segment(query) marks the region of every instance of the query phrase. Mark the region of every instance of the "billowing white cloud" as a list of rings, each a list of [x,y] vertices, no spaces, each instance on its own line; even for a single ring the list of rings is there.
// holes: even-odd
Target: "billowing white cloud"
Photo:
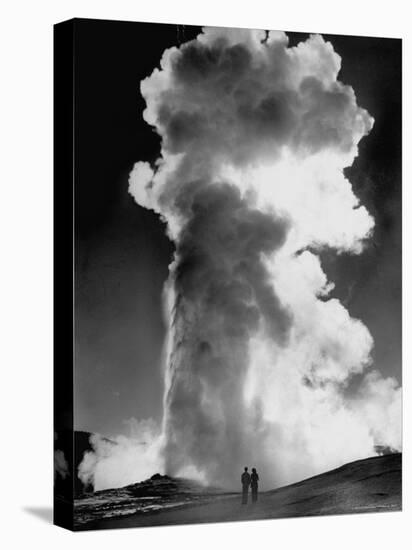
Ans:
[[[90,442],[93,450],[85,453],[83,459],[78,468],[78,476],[85,486],[92,485],[96,491],[116,487],[121,487],[149,477],[154,473],[164,470],[160,455],[159,448],[161,440],[157,424],[152,419],[139,421],[131,418],[128,422],[130,429],[130,436],[123,435],[108,439],[97,434],[91,435]]]

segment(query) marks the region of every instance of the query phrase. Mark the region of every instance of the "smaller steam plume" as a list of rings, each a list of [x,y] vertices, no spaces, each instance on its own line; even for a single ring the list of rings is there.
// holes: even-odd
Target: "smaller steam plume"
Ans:
[[[163,470],[163,465],[160,456],[160,448],[159,428],[152,419],[139,421],[133,418],[127,421],[130,428],[130,436],[119,436],[109,439],[97,434],[90,436],[90,443],[93,450],[85,453],[83,459],[78,468],[78,476],[85,487],[91,486],[96,490],[120,487],[148,478],[156,471]]]

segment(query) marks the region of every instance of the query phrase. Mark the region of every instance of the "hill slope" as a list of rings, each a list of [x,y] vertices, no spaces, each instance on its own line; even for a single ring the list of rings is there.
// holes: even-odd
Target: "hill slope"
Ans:
[[[240,521],[286,517],[293,517],[370,512],[393,511],[401,511],[402,473],[402,455],[398,453],[361,460],[347,464],[339,468],[282,488],[261,493],[256,504],[240,505],[240,494],[230,495],[211,490],[207,491],[191,483],[190,490],[185,492],[187,481],[166,479],[169,487],[165,500],[159,500],[157,506],[144,509],[141,499],[147,499],[151,493],[143,493],[141,489],[145,482],[117,490],[103,491],[95,495],[100,498],[106,507],[106,513],[93,518],[89,516],[85,523],[81,509],[86,503],[84,499],[76,502],[76,529],[118,528],[157,525],[164,525],[232,521]],[[127,508],[120,510],[119,491],[127,492]],[[90,501],[88,509],[95,509]]]

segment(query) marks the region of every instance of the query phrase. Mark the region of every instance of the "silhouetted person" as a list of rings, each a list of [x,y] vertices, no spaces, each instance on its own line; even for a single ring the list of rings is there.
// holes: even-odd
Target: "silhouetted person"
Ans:
[[[259,477],[257,473],[256,468],[252,468],[252,473],[250,477],[251,490],[252,496],[252,502],[256,502],[258,497],[258,485]]]
[[[241,477],[242,487],[242,504],[247,504],[249,486],[251,481],[251,477],[249,473],[248,474],[248,469],[246,466],[243,473]]]

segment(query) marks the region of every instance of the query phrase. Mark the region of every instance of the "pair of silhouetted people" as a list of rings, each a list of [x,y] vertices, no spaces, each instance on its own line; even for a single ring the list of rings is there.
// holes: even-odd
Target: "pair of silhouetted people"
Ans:
[[[242,504],[247,504],[248,498],[249,485],[251,488],[252,502],[256,502],[258,495],[258,485],[259,477],[257,473],[256,468],[252,468],[252,474],[249,474],[248,467],[245,467],[243,473],[241,477],[242,489]]]

